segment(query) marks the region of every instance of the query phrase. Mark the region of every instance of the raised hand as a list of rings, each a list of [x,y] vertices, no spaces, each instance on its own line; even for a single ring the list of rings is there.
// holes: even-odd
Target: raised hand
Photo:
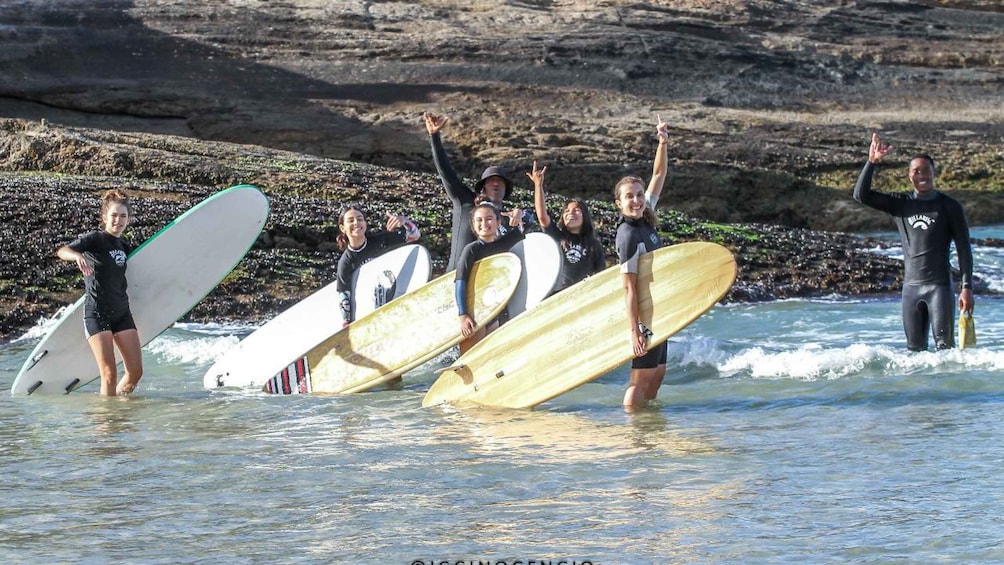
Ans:
[[[523,210],[520,208],[513,208],[512,210],[505,212],[501,212],[501,215],[508,218],[510,227],[520,227],[522,224],[523,214]]]
[[[869,161],[872,163],[877,163],[894,148],[891,145],[883,144],[877,133],[873,133],[871,143],[869,150]]]
[[[440,116],[425,112],[423,115],[424,120],[428,133],[431,135],[438,133],[445,127],[450,118],[446,116]]]
[[[388,212],[386,215],[385,231],[393,231],[404,226],[404,217]]]
[[[657,134],[659,137],[661,143],[667,143],[669,138],[668,133],[668,124],[662,120],[660,115],[657,115],[658,122],[657,125]]]
[[[528,173],[526,173],[527,175],[533,183],[535,187],[543,187],[543,180],[547,167],[545,166],[539,170],[537,167],[537,162],[533,160],[532,171]]]

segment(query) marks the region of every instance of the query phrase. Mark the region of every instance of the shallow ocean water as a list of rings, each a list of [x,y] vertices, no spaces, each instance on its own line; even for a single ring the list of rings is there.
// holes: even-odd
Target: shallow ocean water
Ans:
[[[831,299],[718,306],[670,341],[670,371],[656,406],[630,414],[619,406],[628,372],[623,368],[533,410],[420,408],[437,362],[406,375],[404,388],[337,397],[274,397],[249,391],[202,389],[202,375],[215,358],[251,329],[179,324],[155,340],[145,352],[146,373],[137,396],[102,400],[94,387],[62,397],[10,397],[9,385],[44,327],[0,348],[0,469],[4,476],[0,554],[6,562],[149,563],[517,563],[585,563],[1000,562],[1004,557],[1002,448],[1004,299],[977,297],[975,349],[911,354],[904,349],[896,297],[864,300]],[[978,248],[976,271],[996,285],[1004,284],[1004,260],[996,249]],[[992,228],[978,230],[975,237],[997,237]]]

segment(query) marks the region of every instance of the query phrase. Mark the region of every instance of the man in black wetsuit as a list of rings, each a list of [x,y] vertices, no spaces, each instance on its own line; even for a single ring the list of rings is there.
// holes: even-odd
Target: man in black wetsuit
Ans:
[[[479,196],[483,196],[492,202],[498,210],[502,210],[503,200],[508,200],[512,192],[513,184],[500,167],[487,167],[473,190],[463,182],[452,167],[442,142],[440,132],[449,120],[447,116],[441,116],[425,113],[423,117],[430,137],[433,159],[446,191],[452,203],[452,220],[451,251],[446,270],[451,271],[456,268],[456,263],[463,249],[476,239],[471,227],[471,213]],[[499,224],[499,236],[504,236],[511,226],[517,226],[520,220],[512,216],[517,212],[522,214],[522,209],[502,213],[509,221]]]
[[[915,190],[909,194],[888,194],[872,191],[872,177],[876,165],[893,147],[882,143],[877,134],[873,134],[868,161],[861,172],[854,189],[855,200],[892,216],[902,239],[905,268],[902,301],[902,313],[908,348],[913,351],[926,351],[928,344],[927,334],[929,325],[938,350],[954,347],[954,309],[950,262],[950,244],[954,241],[962,279],[958,305],[960,309],[971,313],[974,306],[972,287],[973,260],[967,221],[961,203],[935,189],[935,163],[929,155],[918,155],[910,160],[909,178]]]

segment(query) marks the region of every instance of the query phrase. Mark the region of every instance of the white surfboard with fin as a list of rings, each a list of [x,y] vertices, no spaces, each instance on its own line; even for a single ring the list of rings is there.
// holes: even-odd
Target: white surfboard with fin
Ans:
[[[337,283],[333,282],[292,306],[249,335],[215,362],[204,375],[204,387],[211,389],[226,387],[244,387],[260,389],[270,378],[295,365],[303,355],[342,329]],[[364,264],[357,270],[353,279],[354,318],[359,319],[384,304],[424,285],[429,279],[431,272],[431,261],[428,251],[422,245],[412,244],[396,248]]]
[[[240,185],[219,192],[204,200],[164,227],[130,254],[127,265],[128,292],[131,310],[142,345],[150,342],[196,305],[228,275],[250,249],[260,234],[267,220],[269,209],[268,200],[256,186]],[[11,394],[67,394],[97,379],[98,369],[84,333],[83,319],[84,297],[66,310],[33,351],[15,379],[11,390]]]
[[[523,264],[522,276],[516,290],[507,307],[508,314],[510,319],[521,313],[534,307],[550,294],[560,273],[562,257],[557,243],[547,234],[537,232],[529,234],[512,248],[512,252],[518,256]]]

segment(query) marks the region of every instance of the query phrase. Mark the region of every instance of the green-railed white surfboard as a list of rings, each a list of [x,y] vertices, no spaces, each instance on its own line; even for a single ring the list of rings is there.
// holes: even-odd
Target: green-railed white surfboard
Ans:
[[[194,307],[232,271],[254,244],[266,223],[269,211],[268,199],[256,186],[238,185],[216,193],[198,204],[165,226],[131,253],[127,265],[128,292],[131,309],[142,345],[146,345]],[[85,336],[83,324],[84,297],[80,297],[72,306],[68,307],[31,353],[13,382],[10,394],[65,394],[84,386],[98,378],[98,368]]]

